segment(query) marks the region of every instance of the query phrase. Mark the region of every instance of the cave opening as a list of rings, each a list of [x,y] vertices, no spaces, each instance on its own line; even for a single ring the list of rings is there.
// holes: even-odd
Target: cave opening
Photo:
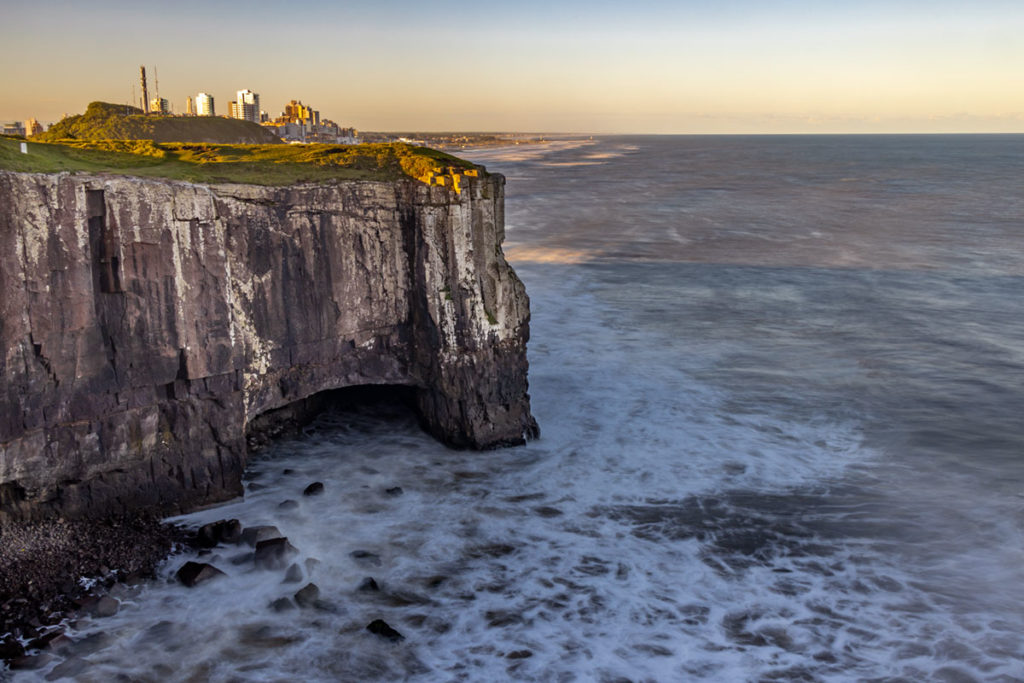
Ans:
[[[297,435],[317,418],[327,412],[372,414],[382,418],[405,419],[419,416],[416,406],[417,389],[413,386],[393,384],[374,384],[370,385],[358,385],[322,391],[279,408],[259,414],[247,423],[245,433],[248,448],[250,452],[256,451],[278,438]]]

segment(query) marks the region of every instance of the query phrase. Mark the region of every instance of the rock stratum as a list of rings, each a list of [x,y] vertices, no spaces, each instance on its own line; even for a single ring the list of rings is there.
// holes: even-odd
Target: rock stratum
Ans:
[[[528,299],[524,287],[504,259],[504,179],[496,174],[466,177],[459,190],[412,180],[340,182],[279,187],[212,185],[108,175],[0,173],[0,523],[41,518],[116,515],[139,510],[184,511],[239,495],[247,453],[246,431],[257,419],[329,390],[360,385],[410,386],[426,430],[453,447],[484,448],[518,444],[537,433],[527,394]]]

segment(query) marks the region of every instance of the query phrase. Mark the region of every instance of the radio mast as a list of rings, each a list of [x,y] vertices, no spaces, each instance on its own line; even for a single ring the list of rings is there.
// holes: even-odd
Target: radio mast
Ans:
[[[140,66],[141,85],[142,95],[142,109],[143,113],[149,113],[148,91],[146,79],[146,70],[144,66]]]

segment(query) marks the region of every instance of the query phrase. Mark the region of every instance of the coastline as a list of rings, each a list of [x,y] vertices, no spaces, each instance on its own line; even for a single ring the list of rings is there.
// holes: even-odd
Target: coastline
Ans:
[[[0,675],[4,662],[13,670],[38,668],[50,660],[44,649],[64,633],[64,624],[79,614],[118,609],[117,597],[144,580],[155,577],[155,567],[187,544],[192,533],[152,516],[96,520],[53,520],[38,522],[13,523],[0,529]]]

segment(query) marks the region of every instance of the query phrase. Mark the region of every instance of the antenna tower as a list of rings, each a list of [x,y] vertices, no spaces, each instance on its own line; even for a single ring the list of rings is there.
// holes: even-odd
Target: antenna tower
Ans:
[[[146,78],[146,71],[144,66],[140,66],[141,87],[142,93],[142,109],[143,113],[149,113],[148,92]]]

